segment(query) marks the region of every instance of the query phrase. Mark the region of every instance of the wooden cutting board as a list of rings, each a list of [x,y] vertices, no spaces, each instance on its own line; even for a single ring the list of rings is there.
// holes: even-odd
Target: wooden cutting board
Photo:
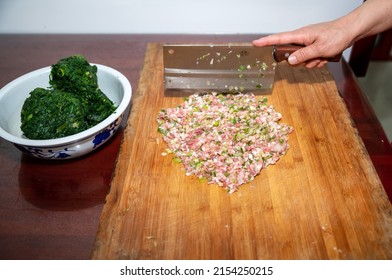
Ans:
[[[102,214],[92,255],[93,259],[392,259],[392,208],[380,181],[334,82],[327,68],[310,70],[302,67],[293,68],[284,63],[279,65],[273,94],[267,97],[269,101],[283,116],[281,121],[294,127],[295,131],[289,137],[289,151],[277,163],[266,168],[251,183],[241,186],[238,192],[230,194],[216,185],[210,185],[194,177],[186,176],[182,165],[173,161],[170,156],[163,157],[166,146],[157,130],[156,116],[160,109],[177,106],[183,102],[182,98],[163,96],[163,70],[161,44],[148,44],[144,66],[125,131],[115,172]]]

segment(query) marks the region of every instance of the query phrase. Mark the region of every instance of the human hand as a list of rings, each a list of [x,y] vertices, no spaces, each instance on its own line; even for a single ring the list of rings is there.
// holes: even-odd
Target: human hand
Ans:
[[[354,39],[345,27],[338,21],[332,21],[306,26],[293,31],[279,33],[267,36],[253,41],[254,46],[265,46],[283,44],[297,44],[306,46],[289,55],[288,62],[292,65],[298,65],[303,64],[309,68],[324,66],[327,62],[326,58],[335,56],[352,45]]]

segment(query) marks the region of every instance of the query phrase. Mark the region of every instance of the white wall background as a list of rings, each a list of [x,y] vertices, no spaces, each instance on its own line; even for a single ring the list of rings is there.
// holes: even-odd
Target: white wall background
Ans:
[[[362,3],[362,0],[330,0],[326,1],[304,0],[174,0],[0,0],[0,33],[156,33],[217,34],[234,34],[247,33],[251,34],[272,33],[293,29],[307,24],[334,19],[350,11]]]

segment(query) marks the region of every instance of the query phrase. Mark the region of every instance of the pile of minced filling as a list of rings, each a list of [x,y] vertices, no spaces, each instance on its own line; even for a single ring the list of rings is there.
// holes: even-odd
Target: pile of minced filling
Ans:
[[[210,183],[215,183],[232,193],[236,191],[240,185],[250,182],[264,168],[277,162],[281,156],[285,154],[288,148],[288,134],[292,132],[294,128],[282,123],[278,123],[282,116],[272,106],[267,104],[267,99],[263,97],[257,98],[251,93],[225,94],[209,93],[207,94],[195,94],[186,99],[183,104],[175,108],[162,109],[157,116],[158,128],[169,148],[162,155],[174,154],[175,160],[183,163],[188,176],[193,174],[199,178],[205,179]]]

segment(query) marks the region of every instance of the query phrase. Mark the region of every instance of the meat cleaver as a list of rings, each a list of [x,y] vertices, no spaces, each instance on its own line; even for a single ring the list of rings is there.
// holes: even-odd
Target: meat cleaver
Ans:
[[[163,44],[164,80],[165,95],[175,95],[180,96],[185,93],[206,92],[237,93],[235,92],[250,92],[262,94],[271,94],[274,82],[277,63],[287,59],[291,53],[303,47],[299,45],[282,45],[262,47],[256,47],[250,44]],[[329,61],[340,61],[341,54],[332,58],[328,58]]]

